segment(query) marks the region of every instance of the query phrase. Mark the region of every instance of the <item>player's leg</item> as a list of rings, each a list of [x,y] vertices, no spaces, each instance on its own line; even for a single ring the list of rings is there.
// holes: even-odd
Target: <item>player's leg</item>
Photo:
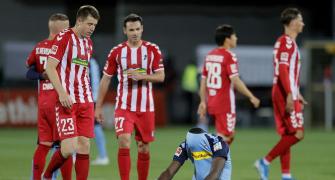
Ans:
[[[224,141],[226,141],[230,146],[234,139],[234,135],[235,131],[234,132],[236,120],[236,115],[231,113],[226,113],[228,114],[217,114],[213,115],[215,123],[216,131],[217,131],[217,135],[222,137]]]
[[[89,164],[90,142],[90,138],[94,138],[94,104],[92,103],[80,103],[79,105],[78,103],[78,108],[76,113],[77,117],[78,135],[78,148],[76,154],[75,168],[77,180],[85,180],[88,178],[89,172]]]
[[[106,145],[105,136],[101,124],[96,121],[95,122],[94,128],[95,138],[96,145],[98,152],[98,156],[92,163],[92,165],[105,165],[109,164],[109,159],[107,155],[106,149]]]
[[[45,142],[39,142],[36,149],[34,153],[33,160],[33,179],[36,180],[40,180],[45,166],[46,158],[47,155],[50,149],[51,145],[49,144],[45,144]]]
[[[61,142],[61,148],[57,150],[56,151],[52,157],[46,170],[43,177],[46,179],[51,179],[52,175],[53,172],[64,164],[68,158],[72,158],[72,154],[76,151],[78,147],[77,126],[76,122],[75,109],[78,107],[75,103],[71,109],[70,109],[62,107],[60,103],[57,103],[55,108],[56,120],[57,129],[58,129],[59,138]]]
[[[139,115],[135,122],[136,135],[135,136],[137,142],[138,150],[137,168],[138,178],[140,180],[144,180],[148,179],[149,170],[150,166],[150,152],[149,143],[153,141],[154,141],[155,119],[155,117],[154,112],[144,112]]]
[[[38,110],[38,142],[37,147],[34,153],[33,160],[33,180],[37,180],[41,179],[41,176],[45,167],[46,157],[53,143],[52,142],[52,135],[50,134],[51,130],[49,124],[48,126],[47,120],[44,115],[44,109],[39,107]]]
[[[280,160],[281,166],[282,178],[285,179],[291,179],[292,177],[290,171],[290,149],[291,148],[287,149],[284,153],[280,155]]]
[[[121,110],[117,109],[115,112],[115,129],[118,140],[118,162],[119,172],[121,180],[129,180],[131,165],[130,151],[131,139],[131,134],[133,130],[134,127],[133,122],[133,117],[135,113],[129,111]]]

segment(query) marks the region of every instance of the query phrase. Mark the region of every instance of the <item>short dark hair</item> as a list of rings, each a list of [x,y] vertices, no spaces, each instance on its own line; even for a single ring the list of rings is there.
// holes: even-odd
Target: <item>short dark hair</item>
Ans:
[[[189,131],[189,133],[198,134],[199,134],[207,132],[201,128],[197,127],[193,127],[195,128],[191,128]]]
[[[231,36],[231,35],[235,34],[235,32],[232,26],[227,24],[222,24],[224,25],[221,25],[216,28],[215,35],[215,41],[218,46],[222,46],[224,43],[226,38],[230,38]]]
[[[64,14],[60,13],[54,13],[56,14],[52,14],[49,18],[49,21],[59,21],[57,20],[61,21],[65,21],[69,20],[68,16]]]
[[[296,8],[287,8],[283,10],[281,14],[280,20],[283,25],[289,25],[291,21],[297,18],[300,13],[301,15],[301,11],[300,11]]]
[[[123,25],[125,27],[126,27],[126,23],[129,22],[134,22],[138,21],[142,24],[140,25],[143,25],[143,21],[142,17],[136,14],[132,13],[133,14],[130,14],[124,18]]]
[[[94,19],[99,20],[100,18],[99,12],[94,6],[88,5],[84,5],[79,8],[77,12],[76,19],[80,18],[84,18],[84,19],[88,17],[90,14]]]

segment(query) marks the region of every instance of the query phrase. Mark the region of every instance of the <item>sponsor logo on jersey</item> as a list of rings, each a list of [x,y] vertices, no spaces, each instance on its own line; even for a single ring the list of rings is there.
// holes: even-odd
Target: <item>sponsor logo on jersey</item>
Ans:
[[[286,52],[282,52],[280,55],[280,61],[283,61],[288,62],[289,54]]]
[[[221,142],[217,142],[218,143],[214,144],[213,148],[215,152],[216,151],[221,150],[222,149],[222,145]]]
[[[73,60],[72,58],[72,63],[79,65],[81,65],[87,67],[88,67],[88,61],[83,59],[78,58],[74,58]]]
[[[51,49],[50,54],[56,55],[55,54],[57,53],[58,47],[57,45],[53,45]]]
[[[174,155],[178,157],[182,154],[182,148],[180,147],[179,146],[176,150],[175,154]]]
[[[192,152],[192,156],[194,159],[195,160],[199,160],[208,159],[212,157],[212,153],[211,152],[203,151],[199,151],[197,152]]]

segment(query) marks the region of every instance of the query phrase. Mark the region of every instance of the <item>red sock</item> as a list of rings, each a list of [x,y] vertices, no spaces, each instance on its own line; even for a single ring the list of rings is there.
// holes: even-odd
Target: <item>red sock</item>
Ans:
[[[46,158],[47,155],[50,149],[48,146],[39,144],[36,149],[34,154],[33,161],[33,180],[40,180],[44,169]]]
[[[284,153],[288,149],[300,140],[293,135],[283,135],[281,139],[275,146],[268,154],[266,157],[265,157],[268,162],[270,162],[278,156]]]
[[[44,176],[42,177],[49,179],[53,178],[52,177],[53,172],[57,169],[62,166],[67,159],[68,158],[64,158],[61,153],[60,149],[57,149],[55,153],[53,155],[45,172],[44,171]],[[70,156],[69,158],[71,158]]]
[[[139,151],[138,156],[137,165],[138,179],[139,180],[147,180],[148,176],[149,169],[150,163],[150,154],[148,153],[140,153]]]
[[[75,167],[76,175],[76,179],[79,180],[87,180],[89,172],[89,154],[78,154],[77,152],[76,157]]]
[[[290,172],[290,147],[289,149],[284,152],[284,153],[280,155],[281,168],[282,174],[289,174]]]
[[[71,180],[72,178],[72,172],[73,164],[73,160],[72,156],[69,156],[69,157],[61,167],[61,172],[63,180]]]
[[[126,148],[120,148],[118,151],[118,160],[119,172],[121,179],[122,180],[129,180],[130,171],[131,165],[130,154],[130,150]]]

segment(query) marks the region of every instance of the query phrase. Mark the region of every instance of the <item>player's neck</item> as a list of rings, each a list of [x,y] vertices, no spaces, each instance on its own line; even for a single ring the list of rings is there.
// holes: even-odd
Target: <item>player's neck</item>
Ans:
[[[84,38],[84,36],[82,36],[80,32],[76,26],[75,26],[71,28],[72,30],[78,38]]]
[[[131,48],[136,48],[141,46],[142,44],[142,40],[136,42],[132,42],[128,40],[127,43],[127,45]]]
[[[285,35],[289,36],[291,39],[295,41],[297,36],[298,36],[298,33],[289,29],[285,29]]]
[[[47,39],[49,40],[53,40],[54,39],[56,35],[51,33],[50,33]]]
[[[230,45],[227,43],[226,43],[221,46],[219,47],[222,48],[223,48],[227,50],[231,49]]]

